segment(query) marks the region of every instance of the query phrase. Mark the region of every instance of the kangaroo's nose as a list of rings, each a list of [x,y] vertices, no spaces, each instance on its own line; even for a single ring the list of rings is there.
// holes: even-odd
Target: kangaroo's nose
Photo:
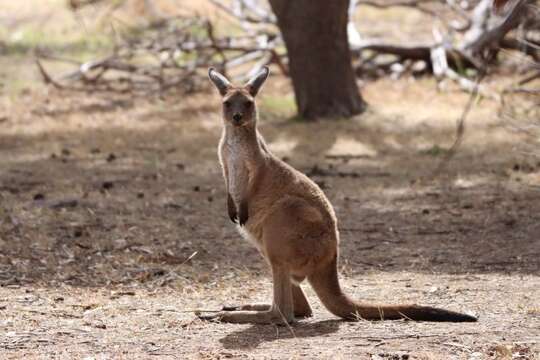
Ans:
[[[239,122],[242,118],[242,114],[240,113],[236,113],[233,115],[233,119],[235,122]]]

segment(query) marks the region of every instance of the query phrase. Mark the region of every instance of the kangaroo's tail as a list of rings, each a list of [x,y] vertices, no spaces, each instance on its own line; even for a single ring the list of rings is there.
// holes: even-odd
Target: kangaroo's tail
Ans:
[[[338,279],[336,260],[334,260],[308,277],[308,279],[318,296],[326,308],[334,314],[345,319],[356,320],[362,319],[371,320],[386,320],[407,319],[419,321],[460,322],[473,322],[478,321],[476,317],[469,315],[438,308],[411,304],[407,305],[381,305],[357,302],[349,298],[341,289]]]

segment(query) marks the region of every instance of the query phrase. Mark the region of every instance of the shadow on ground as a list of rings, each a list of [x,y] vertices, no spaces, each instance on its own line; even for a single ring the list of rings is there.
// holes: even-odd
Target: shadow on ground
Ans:
[[[239,330],[229,333],[224,337],[219,340],[225,349],[246,349],[258,347],[260,344],[289,338],[305,338],[322,336],[331,334],[337,332],[340,326],[344,322],[341,320],[325,320],[313,322],[302,322],[290,327],[278,326],[256,325],[252,325],[246,328],[243,327]]]

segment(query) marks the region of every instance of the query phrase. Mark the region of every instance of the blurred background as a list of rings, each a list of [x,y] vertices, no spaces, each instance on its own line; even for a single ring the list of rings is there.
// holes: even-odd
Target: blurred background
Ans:
[[[0,2],[0,348],[14,359],[30,354],[56,354],[69,358],[96,355],[136,358],[154,355],[187,358],[257,357],[324,357],[383,354],[382,358],[396,358],[396,349],[428,359],[479,353],[478,358],[532,358],[538,353],[540,280],[540,10],[538,0],[491,1],[393,0],[335,1],[309,0],[33,0]],[[308,289],[317,317],[295,328],[293,335],[270,328],[199,323],[189,311],[195,309],[218,309],[224,304],[269,300],[269,273],[255,248],[240,239],[226,214],[224,187],[215,151],[221,131],[220,98],[207,79],[207,67],[214,66],[239,85],[267,64],[272,74],[258,97],[259,127],[274,153],[318,182],[337,210],[342,241],[340,270],[349,293],[363,299],[396,302],[412,301],[478,312],[483,321],[459,332],[450,325],[428,328],[426,324],[368,323],[342,324],[331,319]],[[376,341],[354,337],[366,330]],[[389,331],[404,335],[388,339]],[[449,332],[456,334],[451,343],[446,340]],[[424,340],[416,334],[432,334]]]

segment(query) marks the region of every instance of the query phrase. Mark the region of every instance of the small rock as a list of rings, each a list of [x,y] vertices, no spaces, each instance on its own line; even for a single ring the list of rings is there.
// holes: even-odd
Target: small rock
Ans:
[[[50,208],[55,209],[69,208],[73,208],[77,206],[78,204],[78,200],[74,199],[70,199],[72,200],[62,200],[55,203],[50,206]]]
[[[200,191],[200,186],[194,186],[193,189],[193,191],[198,192]]]
[[[114,183],[111,181],[104,181],[102,184],[102,188],[106,190],[109,190],[113,188],[114,187]]]
[[[117,158],[115,154],[113,153],[111,153],[107,156],[106,161],[109,162],[113,162]]]
[[[33,200],[36,201],[44,200],[45,199],[45,195],[41,193],[37,193],[33,196]]]

